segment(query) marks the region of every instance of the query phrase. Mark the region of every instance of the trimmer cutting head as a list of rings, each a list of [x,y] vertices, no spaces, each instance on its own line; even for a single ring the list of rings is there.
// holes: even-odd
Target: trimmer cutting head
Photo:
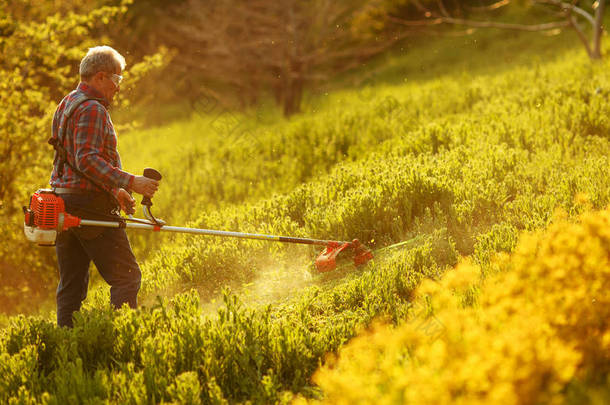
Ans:
[[[356,266],[359,266],[365,264],[373,258],[372,252],[363,245],[356,239],[351,242],[329,242],[324,250],[315,261],[316,269],[320,272],[328,272],[334,270],[337,266],[337,260],[349,254],[353,255],[353,261]]]

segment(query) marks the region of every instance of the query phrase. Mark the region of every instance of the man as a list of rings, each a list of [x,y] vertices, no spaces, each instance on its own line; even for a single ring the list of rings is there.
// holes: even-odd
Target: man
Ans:
[[[158,188],[159,182],[142,176],[136,176],[122,170],[120,158],[117,149],[117,138],[107,109],[120,87],[125,60],[116,50],[107,46],[99,46],[90,49],[80,64],[80,82],[77,88],[66,96],[57,107],[53,121],[51,143],[55,145],[56,153],[50,183],[57,194],[64,200],[67,212],[90,219],[107,219],[117,213],[119,207],[128,214],[135,212],[135,201],[130,194],[130,190],[151,198]],[[126,303],[134,309],[137,305],[137,294],[140,287],[141,273],[131,248],[124,229],[93,227],[72,228],[58,235],[56,248],[60,277],[57,293],[57,325],[72,327],[72,313],[79,310],[87,294],[90,262],[93,261],[104,280],[110,285],[111,302],[117,309]]]

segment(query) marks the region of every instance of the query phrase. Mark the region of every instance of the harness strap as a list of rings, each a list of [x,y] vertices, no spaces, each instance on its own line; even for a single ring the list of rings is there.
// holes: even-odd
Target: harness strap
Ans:
[[[85,177],[82,172],[69,163],[67,156],[67,152],[64,146],[64,142],[67,123],[79,106],[83,103],[90,100],[94,100],[100,102],[104,101],[101,98],[91,97],[79,92],[77,92],[73,100],[70,101],[64,110],[59,120],[59,125],[57,137],[52,136],[48,141],[49,144],[53,146],[57,154],[56,159],[58,159],[58,175],[62,178],[64,171],[64,165],[67,164],[80,175]],[[94,182],[97,187],[98,185]]]
[[[59,121],[59,125],[57,137],[53,136],[48,140],[48,144],[52,145],[56,153],[55,161],[57,159],[57,170],[59,177],[63,177],[64,171],[64,166],[67,165],[75,172],[81,176],[89,180],[95,186],[105,193],[109,194],[120,208],[120,203],[114,195],[92,178],[84,173],[68,161],[67,156],[67,152],[64,146],[64,141],[67,123],[79,106],[83,103],[90,100],[94,100],[101,103],[103,99],[95,97],[91,97],[81,93],[77,92],[74,98],[67,106],[61,115]]]

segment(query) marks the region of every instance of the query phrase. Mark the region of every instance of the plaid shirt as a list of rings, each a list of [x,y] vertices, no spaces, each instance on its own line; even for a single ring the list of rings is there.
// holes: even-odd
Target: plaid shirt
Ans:
[[[66,124],[63,142],[69,163],[116,195],[118,188],[130,189],[134,176],[121,170],[121,162],[117,147],[117,137],[107,109],[108,103],[89,100],[82,103],[75,111]],[[56,153],[50,181],[51,187],[88,189],[98,191],[100,190],[89,180],[74,172],[68,164],[64,165],[63,177],[58,176],[58,157]],[[59,105],[54,115],[52,127],[53,136],[57,138],[60,122],[60,118],[68,105],[73,102],[78,91],[90,97],[103,98],[101,94],[93,88],[81,82],[76,89],[66,96]]]

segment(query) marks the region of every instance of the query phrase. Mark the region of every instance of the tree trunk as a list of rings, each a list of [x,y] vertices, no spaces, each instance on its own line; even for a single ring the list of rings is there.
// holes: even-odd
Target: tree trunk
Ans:
[[[592,59],[601,59],[602,56],[601,51],[601,41],[604,29],[603,24],[603,19],[605,8],[605,0],[599,0],[598,6],[596,12],[595,20],[595,24],[593,28],[593,46],[591,56]]]
[[[296,77],[289,80],[285,89],[283,104],[283,110],[284,116],[288,117],[300,111],[300,108],[303,91],[303,81],[301,77]]]

